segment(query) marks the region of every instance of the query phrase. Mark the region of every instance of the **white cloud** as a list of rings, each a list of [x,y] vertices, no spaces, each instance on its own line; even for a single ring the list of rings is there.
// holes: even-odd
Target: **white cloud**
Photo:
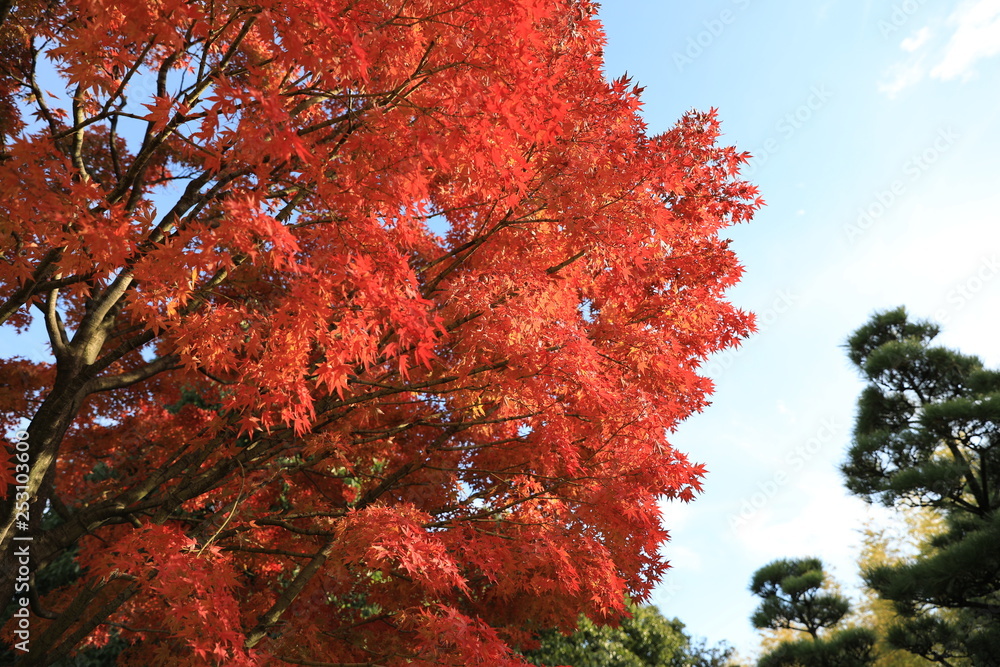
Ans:
[[[928,42],[931,35],[931,31],[929,27],[925,26],[918,31],[912,36],[905,39],[901,42],[900,46],[903,50],[911,53],[916,51]]]
[[[842,482],[835,473],[810,475],[807,480],[793,486],[787,493],[775,498],[773,505],[762,509],[758,515],[737,531],[737,537],[741,552],[750,560],[763,564],[776,558],[820,555],[830,564],[849,571],[856,554],[852,537],[865,518],[866,506],[860,500],[847,496],[843,489]]]
[[[975,2],[966,3],[949,17],[948,23],[957,26],[946,47],[941,62],[929,71],[932,77],[944,80],[959,78],[966,80],[974,74],[974,67],[979,60],[1000,54],[1000,0],[979,0]]]
[[[976,65],[984,59],[1000,54],[1000,0],[970,0],[963,3],[949,15],[945,22],[946,29],[941,40],[934,40],[935,33],[930,26],[924,26],[900,42],[900,49],[910,55],[904,60],[889,67],[882,82],[878,84],[879,91],[892,99],[903,90],[918,83],[927,76],[944,81],[958,79],[965,81],[974,76]]]
[[[879,92],[886,94],[890,98],[894,98],[904,89],[919,82],[923,78],[925,71],[922,58],[911,63],[893,65],[887,73],[889,81],[878,83]]]

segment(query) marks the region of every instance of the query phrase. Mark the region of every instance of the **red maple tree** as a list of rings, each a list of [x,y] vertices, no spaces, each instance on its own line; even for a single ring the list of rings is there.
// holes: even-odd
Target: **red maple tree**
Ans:
[[[704,471],[665,441],[678,422],[704,406],[712,384],[696,372],[708,354],[737,344],[752,328],[752,318],[724,300],[742,270],[719,230],[750,217],[761,201],[736,175],[747,156],[719,146],[716,114],[691,112],[663,135],[649,136],[639,115],[639,89],[601,76],[603,31],[586,0],[8,0],[0,4],[0,322],[24,332],[34,321],[48,333],[52,363],[3,354],[0,364],[0,419],[9,434],[27,419],[28,465],[14,458],[3,467],[2,599],[14,591],[13,538],[18,533],[16,488],[30,496],[32,626],[27,664],[45,664],[115,636],[127,642],[126,663],[163,665],[522,664],[512,651],[541,626],[569,627],[581,611],[597,619],[620,613],[625,593],[641,601],[664,572],[659,499],[692,499]],[[52,591],[38,587],[38,573],[71,559],[80,574]]]

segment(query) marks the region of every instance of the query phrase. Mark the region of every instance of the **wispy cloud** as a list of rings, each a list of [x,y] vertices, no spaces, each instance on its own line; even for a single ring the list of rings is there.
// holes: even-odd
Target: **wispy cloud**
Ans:
[[[1000,0],[970,0],[963,3],[949,15],[944,24],[942,39],[936,40],[936,32],[929,26],[924,26],[901,41],[898,47],[909,55],[903,60],[889,67],[878,87],[880,91],[892,99],[905,89],[918,83],[928,76],[935,79],[946,81],[958,79],[966,82],[976,74],[976,66],[984,59],[1000,54]]]
[[[975,74],[974,67],[979,60],[997,55],[1000,51],[1000,0],[981,0],[965,4],[949,17],[948,24],[957,26],[944,51],[944,55],[939,64],[930,70],[930,76],[943,80],[949,80],[959,78],[966,80]]]
[[[929,27],[925,26],[918,31],[914,35],[903,40],[899,47],[905,51],[910,52],[914,52],[927,43],[931,35],[931,31]]]
[[[878,84],[878,90],[891,98],[896,97],[902,90],[919,82],[925,75],[924,58],[917,58],[910,62],[898,63],[890,67],[886,74],[886,80]]]

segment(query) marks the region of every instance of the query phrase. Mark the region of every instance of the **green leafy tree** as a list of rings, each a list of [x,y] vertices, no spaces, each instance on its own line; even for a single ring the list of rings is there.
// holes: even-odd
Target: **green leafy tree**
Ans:
[[[808,638],[782,642],[762,656],[758,667],[866,667],[874,661],[875,632],[866,628],[851,628],[830,632],[850,612],[850,604],[846,598],[825,588],[826,578],[821,561],[816,558],[778,559],[761,568],[753,575],[750,591],[763,600],[750,619],[757,629],[790,630],[807,634]]]
[[[889,643],[944,665],[996,665],[1000,650],[1000,456],[1000,372],[985,369],[979,358],[930,344],[940,331],[936,324],[924,321],[911,322],[904,308],[878,313],[848,340],[848,355],[869,383],[860,397],[852,447],[842,468],[848,489],[870,502],[899,507],[931,507],[943,516],[945,528],[929,541],[928,548],[911,558],[867,568],[863,573],[866,582],[882,599],[892,601],[900,620],[887,630]]]
[[[696,641],[684,631],[684,624],[676,619],[668,620],[653,606],[635,607],[630,607],[631,617],[623,619],[619,627],[597,625],[582,615],[576,631],[566,636],[555,630],[547,630],[542,634],[540,647],[524,654],[535,665],[570,665],[574,667],[722,667],[730,664],[735,650],[723,644],[709,649],[704,640]]]

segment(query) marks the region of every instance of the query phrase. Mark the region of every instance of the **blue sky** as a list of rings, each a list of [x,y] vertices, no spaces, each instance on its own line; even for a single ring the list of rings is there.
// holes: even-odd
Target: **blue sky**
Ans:
[[[652,599],[666,615],[679,617],[694,634],[733,643],[746,658],[755,652],[759,638],[748,621],[756,602],[746,589],[753,571],[774,558],[817,555],[848,588],[858,583],[855,562],[864,520],[891,521],[891,516],[845,494],[837,468],[849,444],[856,399],[863,385],[842,351],[844,340],[876,310],[905,305],[913,315],[943,323],[942,343],[982,357],[988,365],[1000,366],[996,332],[1000,317],[1000,173],[995,164],[1000,138],[1000,0],[931,2],[927,0],[828,0],[811,4],[724,0],[689,3],[660,0],[614,0],[599,10],[607,32],[606,73],[613,78],[626,72],[645,89],[643,113],[653,133],[665,130],[687,109],[718,107],[726,142],[756,155],[746,172],[768,204],[751,223],[728,232],[748,272],[731,300],[758,313],[760,332],[740,350],[716,356],[705,366],[718,385],[712,406],[683,425],[671,442],[710,468],[704,494],[693,503],[665,508],[673,539],[664,549],[674,566]]]

